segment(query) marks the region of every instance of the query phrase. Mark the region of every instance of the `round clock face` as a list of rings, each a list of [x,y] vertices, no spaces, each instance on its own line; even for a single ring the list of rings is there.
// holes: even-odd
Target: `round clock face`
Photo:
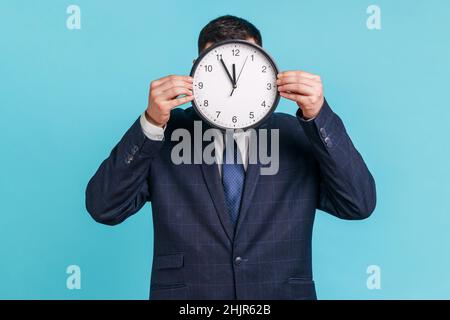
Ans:
[[[279,100],[279,95],[276,84],[278,70],[270,56],[260,47],[246,41],[238,40],[232,40],[219,43],[207,49],[196,61],[190,74],[194,79],[194,87],[193,92],[194,96],[193,105],[200,117],[214,127],[222,129],[244,129],[257,126],[267,118],[275,109]]]

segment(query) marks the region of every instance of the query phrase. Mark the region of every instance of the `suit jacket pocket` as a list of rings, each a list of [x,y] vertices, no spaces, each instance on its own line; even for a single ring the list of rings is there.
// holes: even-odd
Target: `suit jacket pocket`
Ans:
[[[173,254],[156,256],[153,263],[154,264],[154,268],[158,270],[167,269],[177,269],[183,267],[184,263],[184,257],[183,253],[175,253],[177,254]]]
[[[293,284],[300,284],[309,283],[313,283],[312,279],[309,277],[292,277],[288,279],[288,283]]]
[[[151,280],[151,296],[162,297],[169,295],[167,300],[171,294],[175,298],[176,293],[182,294],[185,285],[184,268],[184,253],[173,253],[175,254],[159,255],[153,258],[153,270]]]

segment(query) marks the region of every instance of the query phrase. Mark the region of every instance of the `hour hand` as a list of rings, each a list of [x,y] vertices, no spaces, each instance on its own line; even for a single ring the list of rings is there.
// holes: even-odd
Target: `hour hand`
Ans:
[[[237,87],[236,72],[236,68],[234,63],[232,66],[232,70],[233,76],[232,74],[234,84],[233,87],[233,89],[230,95],[230,97],[233,95],[234,91]]]
[[[226,66],[224,61],[222,60],[224,59],[220,59],[221,63],[223,66],[229,79],[230,80],[233,87],[234,89],[236,86],[236,84],[234,80]]]
[[[233,81],[235,86],[237,85],[236,76],[236,68],[234,63],[233,62],[232,69],[233,77]]]

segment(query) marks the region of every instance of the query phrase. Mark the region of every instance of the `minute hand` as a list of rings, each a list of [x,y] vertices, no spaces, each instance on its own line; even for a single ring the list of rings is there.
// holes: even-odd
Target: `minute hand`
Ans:
[[[236,80],[235,86],[234,86],[232,91],[230,95],[231,97],[233,94],[235,89],[236,89],[238,81],[239,81],[240,77],[245,66],[248,58],[248,56],[247,56],[240,71]]]

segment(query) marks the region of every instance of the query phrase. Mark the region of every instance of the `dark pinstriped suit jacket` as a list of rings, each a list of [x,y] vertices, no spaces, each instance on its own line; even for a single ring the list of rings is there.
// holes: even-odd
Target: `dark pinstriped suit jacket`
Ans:
[[[96,221],[110,225],[118,224],[138,211],[149,200],[152,205],[154,232],[154,253],[150,293],[150,299],[316,299],[311,262],[311,241],[315,212],[317,208],[343,219],[356,220],[369,217],[375,208],[376,194],[374,181],[362,158],[353,145],[340,119],[325,103],[316,120],[305,122],[298,113],[296,117],[276,112],[262,125],[265,129],[280,129],[280,166],[278,174],[273,176],[260,175],[260,164],[250,164],[247,168],[243,199],[237,227],[233,228],[225,203],[223,189],[217,165],[197,164],[174,165],[170,157],[172,146],[176,143],[170,141],[170,133],[177,128],[185,128],[192,133],[194,120],[199,119],[192,108],[173,110],[163,141],[152,141],[145,137],[138,121],[134,123],[89,182],[86,193],[86,204],[89,212]]]

